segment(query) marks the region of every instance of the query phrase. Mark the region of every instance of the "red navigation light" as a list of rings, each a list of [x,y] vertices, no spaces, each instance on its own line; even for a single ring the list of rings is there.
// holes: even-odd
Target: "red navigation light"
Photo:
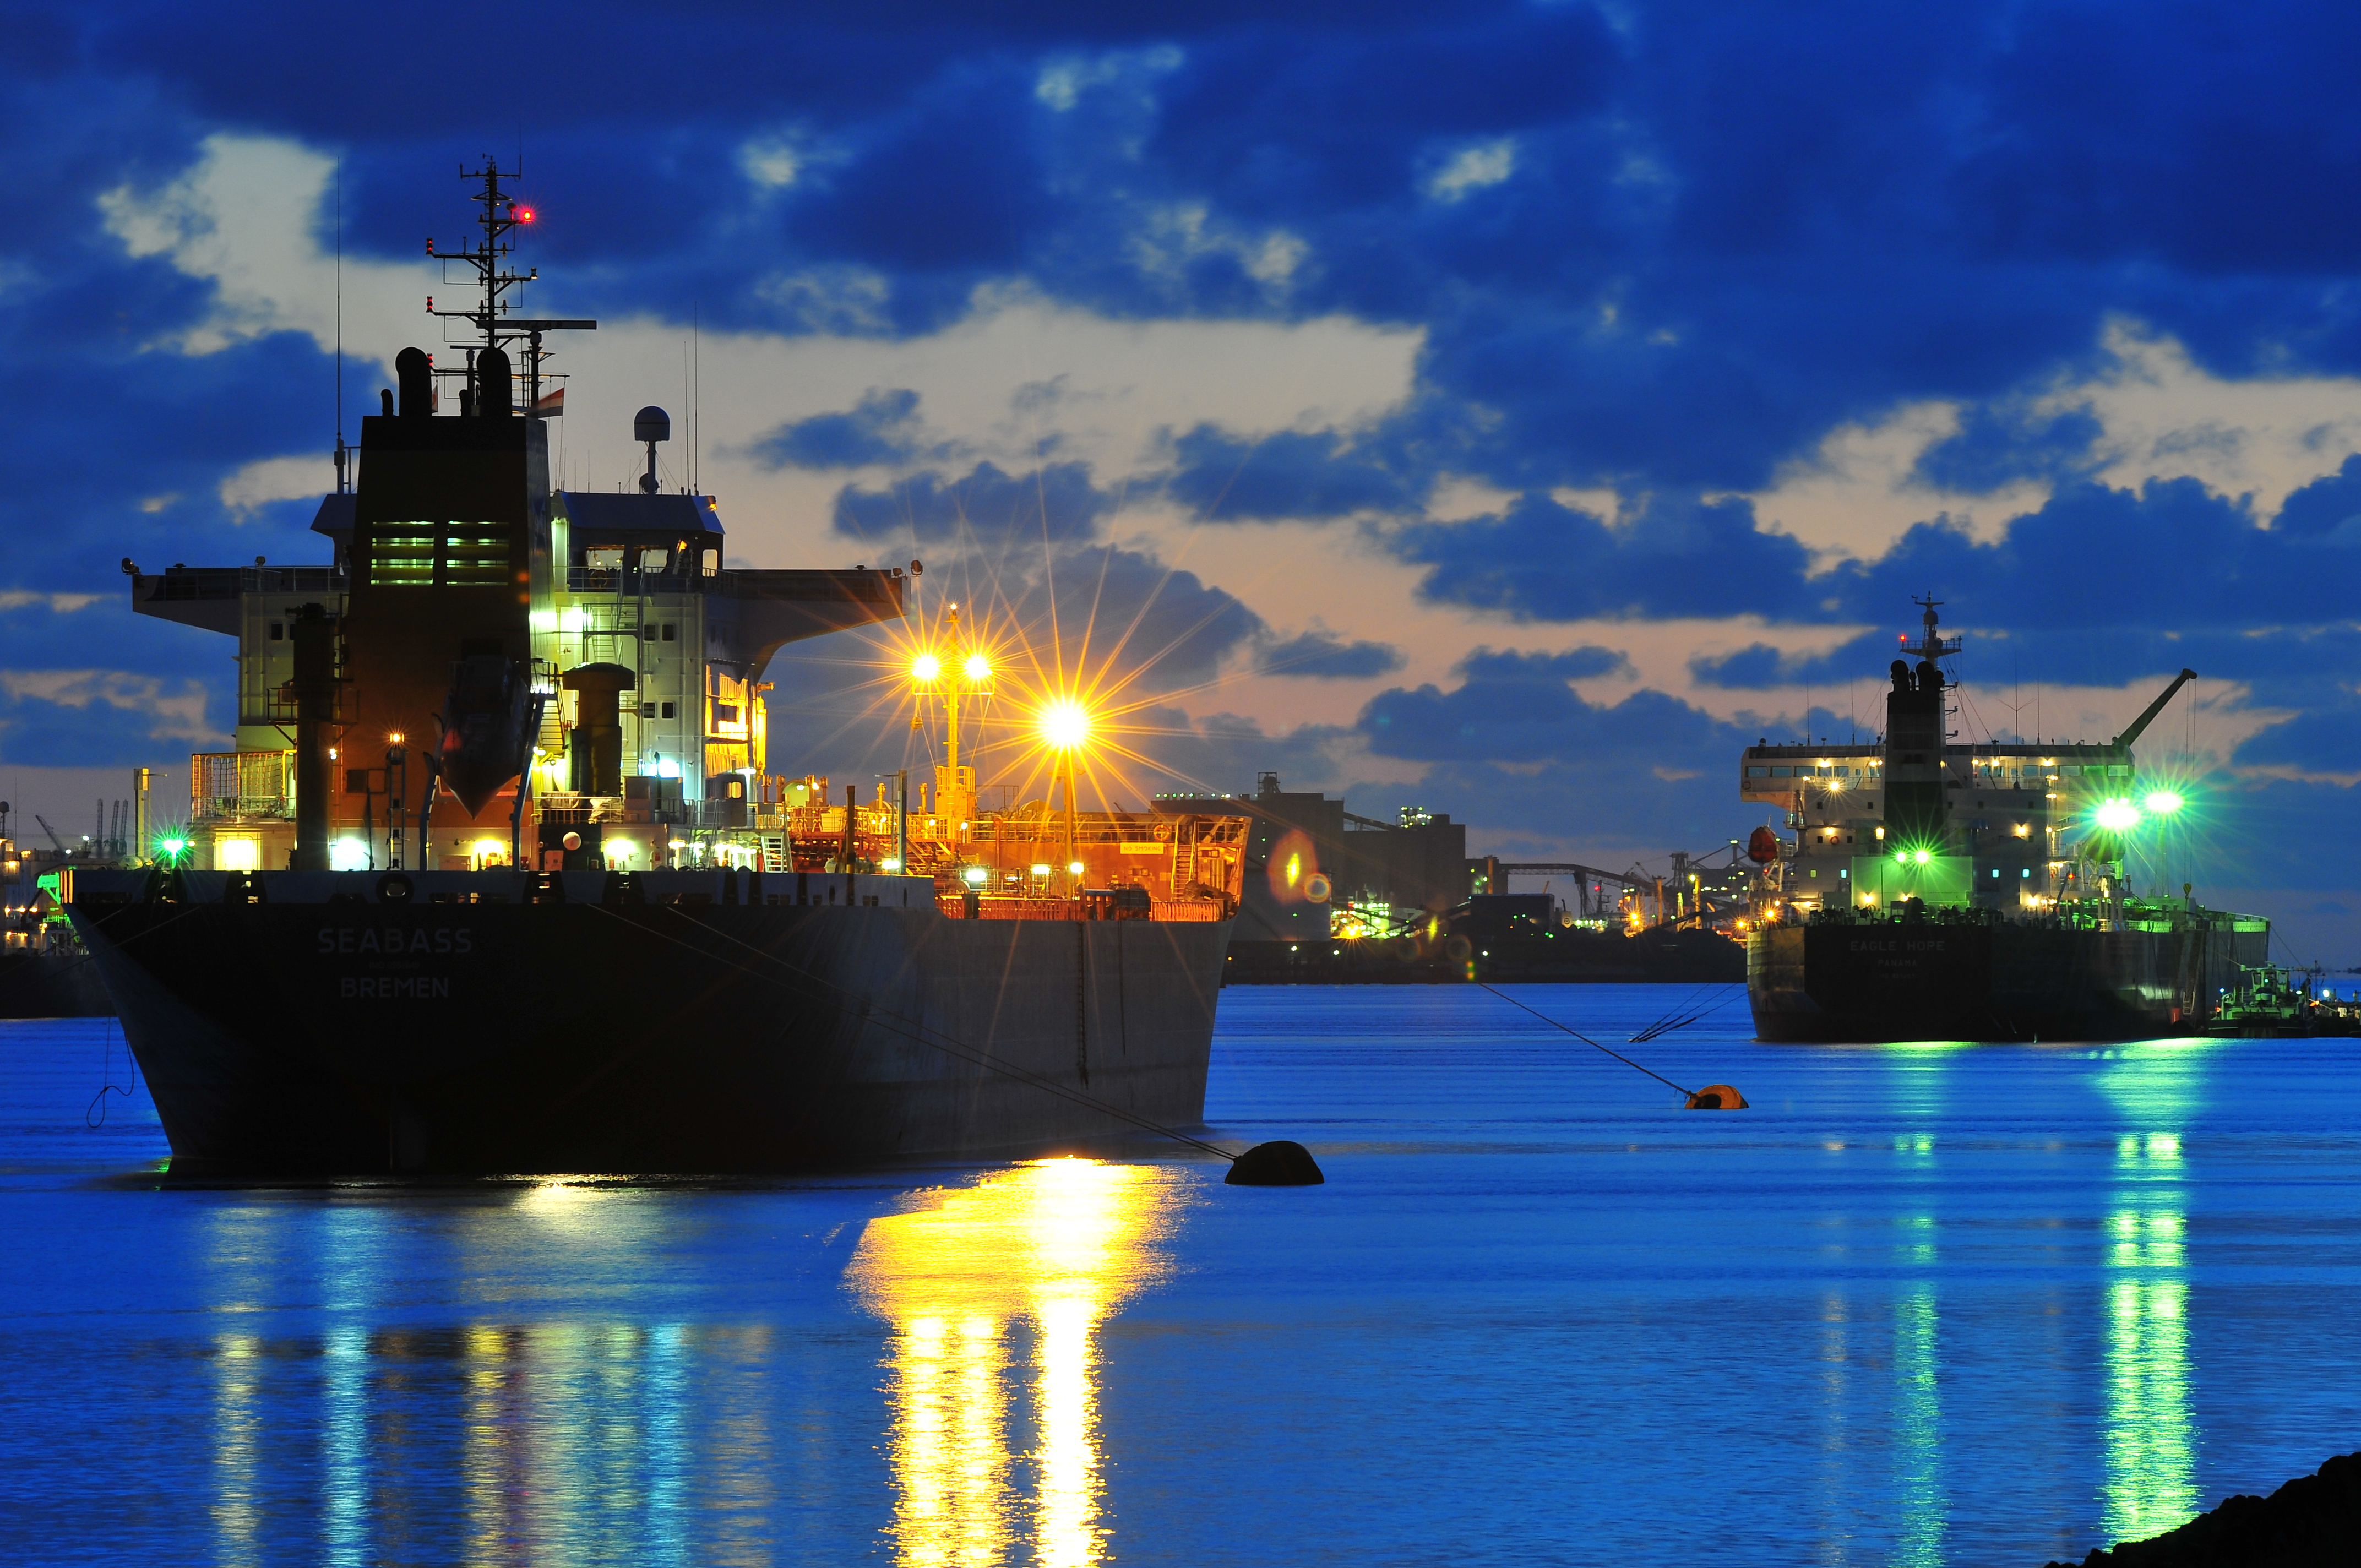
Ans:
[[[534,223],[536,214],[534,209],[529,206],[521,206],[514,209],[517,221],[527,224]]]

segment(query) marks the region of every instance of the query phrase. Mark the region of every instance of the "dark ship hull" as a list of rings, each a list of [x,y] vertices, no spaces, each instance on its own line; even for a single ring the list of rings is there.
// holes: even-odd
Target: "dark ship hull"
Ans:
[[[2109,1041],[2203,1034],[2223,990],[2237,982],[2240,965],[2261,963],[2268,933],[2189,927],[2173,931],[2109,930],[2042,924],[1888,920],[1770,927],[1749,936],[1746,975],[1758,1038],[1776,1042],[1885,1042],[1920,1040],[2018,1040]]]
[[[10,951],[0,954],[0,1019],[26,1019],[109,1016],[115,1013],[98,970],[84,955],[76,952]]]
[[[566,900],[549,902],[548,878],[498,872],[412,874],[411,900],[384,902],[375,875],[186,873],[171,887],[141,872],[84,879],[71,912],[111,991],[171,1143],[175,1173],[259,1175],[594,1172],[734,1174],[1051,1152],[1132,1134],[1130,1116],[1167,1125],[1200,1124],[1227,921],[957,919],[940,914],[927,879],[786,873],[742,880],[729,872],[560,873]]]

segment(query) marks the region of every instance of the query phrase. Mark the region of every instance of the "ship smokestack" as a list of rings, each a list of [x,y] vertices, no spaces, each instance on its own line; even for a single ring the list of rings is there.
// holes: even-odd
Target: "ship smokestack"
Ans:
[[[335,624],[318,603],[299,608],[291,623],[293,671],[292,692],[296,707],[296,843],[291,870],[330,871],[329,796],[332,771],[328,738],[335,709]]]
[[[622,739],[619,713],[620,692],[635,686],[637,676],[631,669],[614,663],[594,663],[576,667],[562,677],[562,686],[577,694],[577,725],[569,744],[569,787],[575,795],[614,797],[622,794],[621,770]]]
[[[510,357],[503,349],[494,345],[481,350],[475,358],[477,389],[474,412],[479,417],[509,418],[513,411],[513,388]]]
[[[431,359],[426,353],[413,346],[403,349],[397,356],[395,363],[400,400],[400,416],[407,418],[424,418],[433,412],[433,374]]]

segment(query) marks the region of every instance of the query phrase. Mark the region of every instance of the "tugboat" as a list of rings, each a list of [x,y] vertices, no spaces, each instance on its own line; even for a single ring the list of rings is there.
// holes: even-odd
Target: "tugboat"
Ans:
[[[1027,1155],[1200,1121],[1222,959],[1239,895],[1243,817],[1078,810],[1070,760],[1065,808],[988,812],[955,744],[913,812],[905,774],[893,795],[770,773],[765,666],[785,642],[864,627],[907,626],[922,565],[801,571],[727,569],[716,499],[662,488],[655,455],[670,421],[650,407],[634,422],[649,460],[637,494],[572,493],[550,484],[544,334],[597,325],[514,313],[513,230],[527,217],[493,161],[474,172],[481,237],[443,259],[473,269],[481,302],[449,312],[474,337],[455,366],[407,348],[356,450],[336,443],[337,485],[313,524],[335,548],[329,565],[127,571],[137,610],[239,639],[239,750],[192,758],[191,818],[179,853],[142,867],[73,874],[60,898],[106,983],[170,1139],[174,1173],[258,1175],[741,1172]],[[914,630],[907,674],[948,708],[992,686],[995,649],[950,614]],[[1086,744],[1087,714],[1057,711],[1064,755]]]
[[[1953,728],[1957,683],[1942,667],[1962,646],[1939,631],[1938,604],[1921,598],[1923,635],[1891,664],[1885,729],[1873,744],[1758,744],[1743,753],[1741,797],[1784,807],[1794,839],[1758,830],[1751,852],[1762,867],[1747,952],[1748,988],[1759,1038],[1771,1041],[2109,1040],[2202,1035],[2246,968],[2265,963],[2270,931],[2266,918],[2203,907],[2185,885],[2180,895],[2136,895],[2124,873],[2131,837],[2170,818],[2185,803],[2174,788],[2142,785],[2132,746],[2195,672],[2184,669],[2122,734],[2098,744],[1958,743]]]

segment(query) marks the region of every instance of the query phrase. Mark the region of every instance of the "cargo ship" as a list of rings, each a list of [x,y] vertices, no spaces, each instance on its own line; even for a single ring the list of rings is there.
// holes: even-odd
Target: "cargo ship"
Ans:
[[[313,524],[334,546],[324,565],[126,570],[136,609],[238,641],[237,749],[192,758],[190,820],[141,865],[61,874],[59,897],[112,997],[170,1141],[174,1173],[261,1175],[587,1172],[723,1174],[1033,1154],[1200,1122],[1223,953],[1239,901],[1242,817],[1079,810],[1075,789],[1087,716],[1052,698],[1066,797],[989,808],[958,748],[960,709],[993,694],[997,666],[1030,667],[1001,630],[917,604],[922,566],[774,571],[726,567],[719,502],[660,482],[664,411],[642,409],[632,432],[648,455],[636,493],[581,493],[552,485],[548,434],[563,389],[544,390],[547,342],[596,323],[523,316],[511,253],[524,213],[492,161],[472,172],[481,235],[441,259],[468,271],[480,299],[437,313],[464,334],[458,355],[404,349],[356,449],[336,441],[336,484]],[[765,673],[780,646],[863,627],[893,631],[891,662],[946,743],[913,804],[907,771],[872,791],[774,773]]]
[[[1890,664],[1884,730],[1872,744],[1762,743],[1744,751],[1739,788],[1742,799],[1783,808],[1790,839],[1765,826],[1751,846],[1762,869],[1747,946],[1747,981],[1758,1037],[1770,1041],[2114,1040],[2203,1035],[2251,970],[2268,962],[2268,920],[2202,905],[2191,890],[2138,893],[2125,873],[2140,835],[2167,833],[2185,801],[2169,783],[2142,779],[2133,745],[2195,673],[2184,669],[2131,725],[2107,742],[1960,742],[1956,679],[1944,669],[1962,645],[1941,632],[1937,599],[1920,598],[1922,633]]]

